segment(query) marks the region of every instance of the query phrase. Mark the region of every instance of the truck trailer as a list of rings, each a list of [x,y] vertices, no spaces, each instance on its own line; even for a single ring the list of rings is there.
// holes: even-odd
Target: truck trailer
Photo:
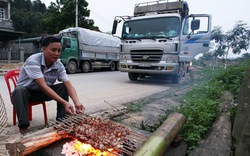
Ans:
[[[133,16],[116,16],[113,23],[112,35],[116,34],[118,24],[122,23],[121,36],[120,58],[119,69],[122,72],[128,72],[128,76],[131,81],[135,81],[139,78],[144,78],[150,75],[160,75],[169,76],[173,83],[179,83],[182,77],[186,74],[188,65],[198,54],[206,52],[209,50],[210,37],[211,31],[211,16],[208,14],[189,14],[189,7],[187,2],[180,0],[161,0],[157,1],[153,1],[135,4]]]
[[[61,61],[64,65],[66,69],[67,73],[71,74],[77,72],[77,71],[86,72],[92,71],[96,69],[108,68],[113,71],[118,70],[119,66],[119,57],[120,39],[111,35],[100,32],[94,31],[88,29],[77,27],[72,28],[68,28],[60,31],[59,34],[62,39],[61,44],[62,42],[62,50],[60,58]]]

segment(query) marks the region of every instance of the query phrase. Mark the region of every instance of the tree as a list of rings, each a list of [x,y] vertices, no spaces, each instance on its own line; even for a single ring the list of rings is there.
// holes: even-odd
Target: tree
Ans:
[[[212,31],[211,40],[212,40],[216,43],[214,49],[215,56],[221,56],[225,57],[225,67],[226,69],[226,65],[228,56],[230,49],[231,49],[234,54],[240,54],[241,52],[241,50],[246,50],[249,48],[250,34],[250,30],[247,24],[241,21],[238,21],[231,31],[229,31],[224,34],[224,33],[221,28],[222,27],[215,27]]]
[[[26,11],[30,11],[32,6],[32,4],[30,0],[14,0],[9,2],[11,2],[11,7],[16,9]]]
[[[37,12],[44,13],[46,12],[46,8],[47,9],[45,4],[40,1],[42,0],[35,0],[34,2],[33,0],[32,10],[33,12]]]
[[[75,2],[72,0],[57,0],[55,4],[53,1],[47,9],[45,4],[40,1],[42,0],[36,0],[31,2],[31,0],[15,0],[11,2],[11,15],[13,23],[13,27],[18,31],[21,31],[27,33],[23,36],[24,38],[31,37],[36,37],[42,34],[56,34],[61,30],[66,28],[75,26]],[[84,0],[78,0],[78,6],[79,10],[78,14],[79,20],[78,22],[80,27],[91,29],[98,29],[94,25],[94,21],[88,18],[90,14],[90,10],[87,9],[88,3]]]
[[[213,27],[215,28],[211,31],[211,40],[215,42],[216,43],[214,49],[214,56],[218,57],[219,55],[220,57],[225,55],[226,53],[225,48],[226,50],[225,39],[226,37],[223,31],[222,32],[222,27],[218,26],[217,27]]]
[[[241,58],[244,60],[249,60],[250,58],[250,54],[249,53],[245,53],[241,55]]]
[[[222,29],[222,27],[218,26],[216,26],[211,32],[211,39],[210,46],[210,50],[209,54],[203,55],[205,60],[205,61],[209,61],[207,59],[213,60],[214,61],[213,65],[213,69],[216,65],[217,67],[217,61],[218,57],[223,57],[225,55],[226,51],[225,52],[226,47],[225,42],[225,35]]]
[[[250,30],[246,23],[242,22],[243,21],[238,21],[232,30],[227,33],[226,40],[228,49],[227,52],[228,52],[231,47],[233,53],[236,54],[240,54],[241,52],[241,50],[247,50],[249,48],[250,34]]]
[[[46,10],[46,6],[39,0],[33,1],[32,4],[30,0],[16,0],[14,1],[10,1],[12,2],[11,5],[11,15],[13,23],[13,28],[14,26],[15,30],[25,32],[26,34],[22,37],[32,37],[39,36],[40,32],[42,32],[43,31],[42,22],[41,20],[43,16],[43,14]]]
[[[51,2],[51,4],[48,9],[46,13],[43,21],[44,25],[47,29],[48,33],[53,33],[51,34],[57,33],[61,30],[70,27],[74,27],[75,25],[75,1],[69,0],[57,0],[56,3]],[[91,11],[87,9],[88,3],[84,0],[78,0],[78,7],[79,27],[83,27],[89,29],[94,28],[94,22],[92,19],[88,19],[85,17],[89,17]]]

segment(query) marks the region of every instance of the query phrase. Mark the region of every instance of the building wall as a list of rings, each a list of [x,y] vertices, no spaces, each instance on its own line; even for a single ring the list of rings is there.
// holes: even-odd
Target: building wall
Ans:
[[[25,53],[35,53],[39,52],[39,45],[40,44],[31,42],[29,43],[19,43],[21,44],[17,43],[14,43],[13,46],[14,49],[18,49],[23,48]]]

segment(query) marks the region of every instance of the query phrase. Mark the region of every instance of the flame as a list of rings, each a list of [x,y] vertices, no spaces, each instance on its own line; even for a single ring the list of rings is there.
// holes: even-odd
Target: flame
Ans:
[[[114,150],[113,149],[109,149],[106,151],[102,151],[98,149],[96,149],[89,144],[86,144],[81,142],[76,139],[68,143],[67,141],[63,146],[63,148],[61,154],[65,154],[65,156],[87,156],[85,155],[92,156],[115,156],[117,155],[109,152],[114,152]]]

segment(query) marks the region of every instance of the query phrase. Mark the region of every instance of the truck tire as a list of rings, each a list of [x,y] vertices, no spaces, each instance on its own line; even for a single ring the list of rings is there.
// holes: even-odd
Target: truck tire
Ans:
[[[139,74],[139,78],[145,78],[147,76],[144,74]]]
[[[89,62],[88,61],[84,61],[81,66],[81,72],[87,73],[88,72],[89,72],[91,67]]]
[[[119,62],[116,62],[116,69],[118,72],[119,68]]]
[[[138,79],[139,75],[138,73],[128,73],[128,76],[131,81],[136,81]]]
[[[181,79],[180,74],[174,74],[176,75],[172,75],[172,83],[177,84],[179,84],[180,80]]]
[[[116,66],[115,62],[112,61],[110,65],[110,69],[111,71],[115,71],[116,67]]]
[[[69,61],[68,65],[67,66],[67,70],[66,70],[68,74],[72,74],[76,72],[77,68],[76,62],[74,61]]]
[[[180,63],[178,73],[174,75],[172,75],[172,83],[176,84],[180,84],[178,83],[180,82],[182,77],[185,77],[186,72],[185,69],[186,68],[184,64],[182,63]]]

